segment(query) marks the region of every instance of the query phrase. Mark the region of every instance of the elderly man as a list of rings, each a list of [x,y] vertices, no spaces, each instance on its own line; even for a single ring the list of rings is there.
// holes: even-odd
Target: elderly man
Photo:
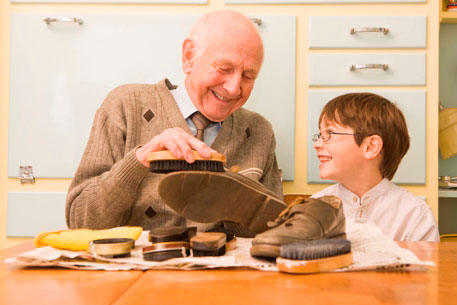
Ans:
[[[214,150],[226,154],[228,166],[239,165],[246,176],[260,182],[282,199],[282,189],[275,154],[275,138],[270,124],[260,115],[241,108],[249,97],[263,60],[263,45],[257,30],[250,20],[241,14],[233,11],[217,11],[205,15],[198,20],[182,47],[182,68],[185,75],[185,83],[174,86],[167,78],[154,85],[133,84],[121,86],[110,92],[96,114],[88,144],[68,192],[66,207],[67,225],[71,228],[106,228],[124,225],[139,225],[146,229],[163,226],[192,225],[201,230],[210,229],[214,224],[195,223],[177,214],[162,201],[158,193],[158,182],[163,175],[149,172],[147,157],[151,152],[167,149],[177,158],[183,157],[189,163],[194,162],[193,149],[207,159]],[[192,117],[197,112],[212,123],[205,129],[203,142],[195,137],[196,129]]]

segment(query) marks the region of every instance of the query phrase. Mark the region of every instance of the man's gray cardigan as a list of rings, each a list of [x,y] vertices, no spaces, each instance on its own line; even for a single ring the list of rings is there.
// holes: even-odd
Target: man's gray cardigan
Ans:
[[[197,224],[181,217],[163,203],[158,194],[158,183],[162,174],[153,174],[136,159],[135,149],[148,141],[168,128],[178,127],[190,133],[188,126],[170,92],[171,84],[165,79],[154,85],[138,84],[123,85],[111,91],[96,113],[91,132],[84,154],[68,191],[66,206],[66,220],[69,228],[83,228],[100,229],[126,225],[141,226],[146,230],[162,226],[197,226],[199,230],[211,229],[212,224]],[[257,113],[241,108],[230,115],[224,122],[212,146],[214,150],[227,156],[226,168],[238,164],[242,171],[251,168],[255,169],[245,171],[247,176],[262,183],[282,199],[282,188],[275,153],[275,139],[271,125],[267,120]],[[230,194],[221,194],[221,196],[230,196]]]

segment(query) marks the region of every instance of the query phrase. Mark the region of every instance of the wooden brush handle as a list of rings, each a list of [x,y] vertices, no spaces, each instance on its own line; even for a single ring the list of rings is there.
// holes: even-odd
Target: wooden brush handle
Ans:
[[[311,273],[328,272],[337,269],[343,268],[348,266],[353,263],[353,257],[352,252],[336,256],[335,256],[312,260],[297,260],[287,259],[279,257],[276,260],[278,270],[283,272],[290,273]]]
[[[147,160],[148,162],[162,160],[184,160],[184,158],[176,158],[172,153],[167,150],[163,150],[159,151],[153,152],[148,155]],[[198,152],[194,150],[192,150],[195,160],[204,160],[215,161],[219,161],[225,164],[226,163],[226,159],[225,155],[217,153],[212,153],[210,158],[204,158],[198,154]]]
[[[160,243],[156,243],[150,246],[145,247],[142,249],[143,253],[150,253],[164,251],[179,250],[183,248],[187,249],[191,247],[190,246],[189,242],[164,242]]]
[[[225,233],[215,232],[203,232],[198,234],[190,239],[190,244],[193,249],[202,250],[215,250],[221,248],[226,242],[226,235]]]

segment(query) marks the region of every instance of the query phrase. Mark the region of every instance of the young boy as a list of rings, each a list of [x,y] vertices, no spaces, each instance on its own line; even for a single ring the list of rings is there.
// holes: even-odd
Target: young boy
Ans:
[[[347,221],[374,222],[383,233],[394,240],[403,241],[439,241],[439,234],[436,222],[430,207],[422,200],[391,182],[401,160],[409,149],[409,137],[405,120],[401,111],[390,101],[380,96],[370,93],[350,93],[335,98],[325,105],[319,119],[319,125],[320,133],[313,136],[314,148],[321,163],[319,167],[321,178],[333,180],[339,182],[311,196],[316,198],[328,195],[334,195],[342,198],[344,213]]]

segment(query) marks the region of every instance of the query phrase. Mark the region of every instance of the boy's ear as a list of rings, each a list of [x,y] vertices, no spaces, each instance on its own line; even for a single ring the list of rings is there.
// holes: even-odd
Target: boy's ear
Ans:
[[[184,73],[186,74],[190,74],[193,65],[193,61],[195,54],[195,49],[193,41],[188,38],[184,40],[182,47],[182,68]]]
[[[377,157],[377,156],[381,154],[383,147],[383,142],[382,138],[378,135],[373,135],[365,138],[363,142],[363,153],[366,159],[373,159]]]

